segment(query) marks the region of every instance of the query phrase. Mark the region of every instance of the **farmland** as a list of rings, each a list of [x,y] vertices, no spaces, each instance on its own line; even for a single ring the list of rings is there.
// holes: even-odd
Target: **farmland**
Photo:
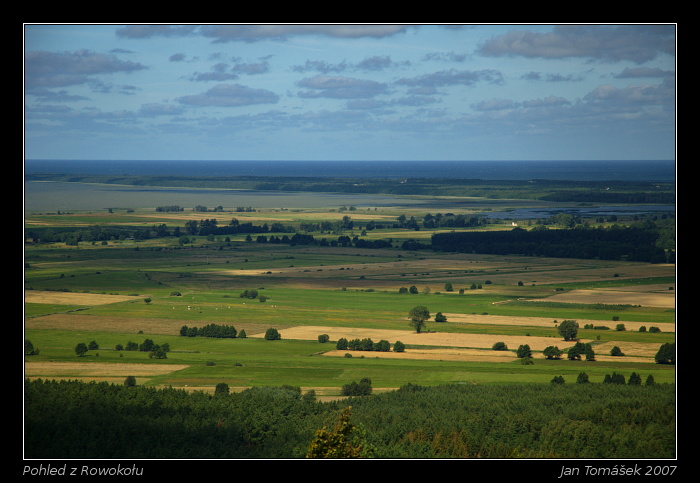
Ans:
[[[345,205],[320,193],[307,193],[316,200],[313,207],[258,207],[245,211],[234,205],[207,212],[190,208],[169,212],[146,206],[25,212],[24,336],[39,352],[25,357],[25,378],[33,380],[72,380],[121,384],[131,375],[139,386],[211,393],[223,382],[235,393],[256,387],[294,386],[313,393],[318,401],[341,401],[343,385],[368,377],[374,394],[390,393],[404,386],[549,384],[557,376],[572,384],[584,372],[592,383],[602,383],[613,373],[651,378],[658,384],[675,384],[675,365],[655,363],[660,346],[675,342],[675,264],[614,259],[553,257],[429,250],[415,244],[428,244],[434,234],[468,230],[442,226],[425,228],[425,215],[450,210],[449,216],[473,217],[488,207],[515,208],[541,201],[473,199],[473,203],[449,205],[450,197],[423,197],[417,205],[355,207],[349,194]],[[595,360],[548,359],[543,353],[550,345],[567,352],[578,340],[595,350]],[[238,338],[183,337],[182,327],[203,327],[211,324],[236,327]],[[340,339],[400,342],[406,350],[370,351],[336,348]],[[240,226],[267,227],[263,233],[196,233],[191,227],[215,218],[219,227]],[[163,358],[144,351],[119,349],[148,339],[170,348]],[[431,314],[420,333],[412,327],[408,314],[414,306],[425,306]],[[512,220],[493,220],[467,229],[484,232],[514,230]],[[576,340],[565,340],[556,329],[565,320],[575,320],[579,327]],[[662,222],[644,217],[616,221],[620,226]],[[609,227],[615,223],[605,220],[581,219],[577,223]],[[526,365],[515,350],[526,344],[532,353]],[[419,229],[409,228],[396,221],[404,218],[420,220]],[[92,342],[95,347],[78,356],[75,345]],[[293,234],[303,234],[314,243],[291,242]],[[266,340],[268,329],[278,330],[280,340]],[[536,223],[519,219],[521,229],[532,230]],[[493,350],[495,343],[504,343],[507,350]],[[610,355],[615,346],[625,355]],[[548,230],[564,229],[552,222]]]

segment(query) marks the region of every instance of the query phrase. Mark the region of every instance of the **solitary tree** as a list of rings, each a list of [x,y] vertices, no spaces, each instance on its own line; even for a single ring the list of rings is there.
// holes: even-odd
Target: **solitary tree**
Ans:
[[[416,306],[409,311],[409,316],[411,320],[411,324],[416,331],[416,333],[420,333],[424,326],[426,320],[430,319],[430,314],[428,310],[425,306]]]
[[[578,329],[579,327],[578,323],[574,320],[564,320],[558,327],[559,334],[563,337],[565,341],[574,340],[577,338]]]
[[[659,364],[671,364],[675,365],[675,343],[664,343],[659,349],[655,357],[655,362]]]
[[[75,353],[80,357],[82,357],[88,350],[87,345],[84,343],[78,343],[75,348]]]
[[[272,328],[268,328],[265,334],[265,339],[268,340],[280,340],[281,336],[277,330],[278,329]]]
[[[531,358],[532,356],[531,349],[529,345],[528,344],[524,344],[519,346],[516,352],[516,356],[519,358]]]

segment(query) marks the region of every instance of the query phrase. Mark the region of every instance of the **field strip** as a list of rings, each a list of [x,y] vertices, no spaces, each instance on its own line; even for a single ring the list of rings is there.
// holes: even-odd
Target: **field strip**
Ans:
[[[374,343],[385,339],[392,344],[398,340],[407,345],[418,345],[471,348],[478,349],[491,349],[496,342],[504,342],[509,349],[515,350],[520,345],[529,345],[532,350],[538,351],[550,346],[556,346],[562,349],[572,346],[575,342],[571,341],[567,342],[558,337],[539,337],[478,334],[464,334],[429,332],[418,334],[412,331],[400,330],[352,328],[346,327],[300,326],[278,330],[282,339],[311,340],[317,340],[319,334],[327,334],[331,340],[337,340],[344,337],[348,340],[370,338]],[[258,333],[248,337],[264,337],[264,333]],[[581,342],[591,342],[585,340]]]
[[[675,308],[675,294],[672,290],[670,293],[662,293],[654,292],[650,293],[635,291],[611,290],[588,290],[578,289],[540,299],[532,299],[535,301],[593,304],[622,304],[637,305],[651,307],[656,307]]]
[[[88,306],[109,304],[119,302],[134,300],[134,296],[98,294],[70,292],[40,291],[29,290],[25,292],[25,303],[51,304],[66,305],[83,305]]]
[[[550,317],[529,317],[507,316],[444,313],[449,323],[466,324],[470,323],[477,324],[508,325],[546,327],[555,328],[554,319]],[[629,331],[638,331],[641,326],[649,327],[654,326],[658,327],[662,332],[675,332],[675,323],[654,323],[622,321],[582,319],[578,321],[580,328],[587,324],[592,324],[595,326],[606,326],[614,331],[616,325],[621,323],[625,325],[625,329]],[[555,319],[560,322],[566,319]]]
[[[190,367],[186,365],[148,364],[120,363],[93,363],[71,362],[25,362],[25,376],[30,377],[65,377],[78,376],[82,377],[105,376],[155,376],[177,371]]]
[[[53,314],[45,316],[32,318],[25,320],[25,329],[60,330],[70,329],[78,331],[82,330],[95,331],[120,332],[136,334],[140,330],[148,330],[149,334],[160,335],[172,335],[178,333],[180,328],[183,324],[182,320],[175,319],[108,316],[100,316],[81,314]]]
[[[355,356],[364,356],[370,358],[393,359],[409,359],[428,360],[451,361],[470,361],[493,362],[510,362],[517,359],[515,353],[510,351],[498,351],[479,349],[411,349],[401,353],[393,352],[359,352],[343,350],[334,350],[323,353],[324,356],[339,357],[344,357],[346,353],[351,353]]]

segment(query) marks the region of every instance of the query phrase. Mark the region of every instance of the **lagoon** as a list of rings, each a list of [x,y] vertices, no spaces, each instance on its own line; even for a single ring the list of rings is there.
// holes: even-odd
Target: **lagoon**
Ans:
[[[144,187],[79,183],[26,181],[24,185],[24,212],[50,212],[80,210],[100,210],[110,208],[136,208],[178,205],[186,209],[201,205],[213,208],[220,205],[228,208],[242,206],[263,209],[318,208],[337,208],[342,206],[371,207],[404,206],[422,203],[422,201],[390,195],[372,194],[316,193],[271,191]]]

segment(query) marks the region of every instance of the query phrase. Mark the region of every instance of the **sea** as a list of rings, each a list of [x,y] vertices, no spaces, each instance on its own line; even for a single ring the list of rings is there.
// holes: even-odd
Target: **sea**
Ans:
[[[214,177],[245,176],[372,178],[376,179],[421,178],[503,180],[522,180],[539,179],[585,181],[626,181],[675,182],[676,164],[674,160],[642,161],[637,160],[555,161],[285,161],[158,160],[24,160],[24,173],[54,173],[104,175],[154,175]]]

